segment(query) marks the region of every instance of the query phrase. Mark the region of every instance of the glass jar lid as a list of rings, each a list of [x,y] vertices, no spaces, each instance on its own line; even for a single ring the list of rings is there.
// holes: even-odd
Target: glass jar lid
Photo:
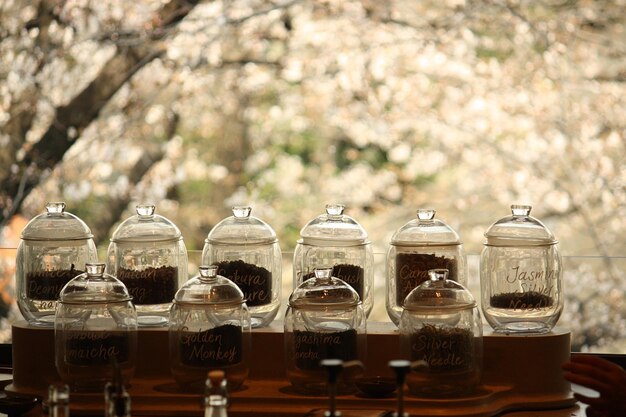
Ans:
[[[69,304],[95,304],[125,302],[132,300],[126,287],[123,283],[113,276],[105,273],[105,263],[87,263],[85,267],[87,271],[75,277],[64,286],[60,293],[59,302]]]
[[[199,268],[199,274],[193,278],[189,279],[176,293],[174,299],[175,303],[182,304],[226,305],[232,305],[243,304],[245,301],[243,293],[236,284],[226,277],[217,274],[218,267],[215,265],[201,265]]]
[[[20,237],[24,240],[53,240],[57,241],[68,240],[81,240],[94,238],[91,231],[84,221],[70,213],[65,211],[66,206],[64,202],[48,202],[46,205],[46,212],[35,217],[25,226]]]
[[[405,310],[424,313],[431,311],[453,311],[469,309],[476,307],[476,301],[470,292],[462,285],[455,281],[448,279],[448,269],[432,269],[428,271],[430,279],[426,281],[411,291],[404,300],[403,307]]]
[[[444,222],[435,218],[436,211],[433,209],[417,209],[417,218],[410,221],[395,232],[391,240],[391,245],[398,246],[446,246],[459,245],[462,243],[457,232]]]
[[[558,243],[553,234],[543,223],[530,215],[532,207],[529,205],[511,205],[512,215],[502,218],[491,225],[485,233],[486,241],[486,246],[533,246],[550,245]]]
[[[155,214],[155,206],[150,204],[141,204],[136,206],[136,214],[123,221],[116,229],[112,235],[111,242],[118,243],[168,241],[182,239],[182,235],[178,227],[169,220],[161,215]]]
[[[334,245],[335,246],[355,246],[369,244],[368,235],[362,226],[350,216],[343,214],[345,206],[341,204],[327,204],[325,214],[320,215],[313,219],[300,230],[301,239],[297,242],[309,245],[320,246]]]
[[[306,309],[347,308],[354,307],[362,303],[357,292],[348,284],[345,281],[331,276],[333,268],[316,268],[314,271],[315,277],[309,279],[300,284],[289,297],[289,305],[294,308],[299,309]]]
[[[205,243],[216,244],[271,244],[277,242],[277,236],[274,230],[265,222],[251,215],[252,208],[249,206],[233,206],[232,211],[233,215],[224,219],[214,226],[205,240]]]

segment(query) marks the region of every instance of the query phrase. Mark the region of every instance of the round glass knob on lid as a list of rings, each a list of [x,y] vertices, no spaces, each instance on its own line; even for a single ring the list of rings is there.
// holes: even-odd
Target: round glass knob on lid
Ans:
[[[68,282],[61,292],[55,315],[55,346],[56,368],[64,382],[76,390],[101,392],[105,384],[113,379],[116,370],[111,364],[118,366],[125,383],[129,382],[135,370],[137,342],[137,315],[129,294],[124,284],[111,275],[105,273],[105,265],[101,263],[88,263],[86,267],[87,271]]]
[[[387,256],[386,269],[387,281],[386,279],[387,290],[386,305],[388,314],[394,324],[398,325],[402,311],[402,304],[409,293],[423,283],[429,281],[428,270],[442,268],[449,270],[448,279],[465,285],[467,280],[466,258],[462,243],[457,232],[446,223],[435,217],[436,213],[435,209],[418,209],[415,218],[405,224],[393,234]]]
[[[228,305],[235,304],[240,305],[245,302],[243,293],[234,282],[222,276],[217,274],[217,267],[213,265],[203,265],[199,267],[199,275],[187,281],[176,293],[175,300],[178,303],[205,304],[216,305]]]
[[[218,273],[232,280],[243,292],[251,317],[253,327],[260,327],[268,325],[275,317],[280,307],[282,287],[282,255],[275,231],[266,223],[258,218],[251,215],[252,210],[251,206],[233,206],[232,215],[222,220],[211,230],[206,239],[202,255],[202,263],[216,265],[218,269]]]
[[[187,280],[187,253],[180,230],[175,224],[168,219],[155,213],[156,207],[151,204],[138,204],[136,208],[136,214],[123,221],[116,229],[112,235],[108,250],[108,270],[126,285],[137,308],[139,326],[162,326],[167,324],[168,314],[172,299],[181,284]]]
[[[175,380],[182,388],[194,391],[202,391],[205,385],[207,372],[211,370],[223,370],[231,390],[242,385],[248,374],[248,359],[250,347],[250,317],[243,293],[232,281],[225,277],[217,274],[217,267],[213,265],[201,265],[199,269],[199,274],[188,281],[179,289],[171,306],[169,328],[170,358],[170,368]]]
[[[300,231],[300,237],[295,248],[293,262],[293,272],[294,288],[314,275],[314,269],[330,265],[333,269],[332,275],[346,282],[357,292],[362,302],[365,312],[368,316],[373,306],[373,252],[368,235],[364,228],[353,218],[344,213],[345,208],[344,204],[327,204],[324,213],[309,221]]]
[[[105,263],[88,263],[86,266],[86,272],[77,276],[69,282],[61,291],[59,302],[75,304],[82,303],[87,305],[93,302],[97,304],[111,302],[124,302],[132,300],[125,285],[119,280],[111,275],[105,273]]]
[[[22,314],[30,324],[41,326],[53,326],[56,306],[60,291],[71,279],[84,272],[86,262],[97,262],[97,251],[90,228],[78,217],[65,211],[65,202],[48,202],[46,206],[46,212],[35,217],[23,228],[16,258],[16,278],[17,304]]]
[[[343,204],[328,204],[324,214],[318,216],[305,225],[300,232],[301,238],[299,242],[305,244],[323,246],[331,244],[337,246],[345,246],[364,245],[369,243],[368,235],[361,225],[354,219],[344,213],[345,207]]]
[[[312,309],[345,308],[354,308],[362,303],[357,292],[349,285],[343,281],[337,278],[332,276],[332,268],[317,268],[314,272],[315,276],[298,286],[289,297],[289,306],[298,309]]]
[[[481,305],[486,320],[496,332],[531,333],[542,333],[550,331],[557,323],[563,308],[563,297],[561,289],[562,261],[555,236],[542,222],[530,215],[531,205],[511,205],[511,214],[493,223],[485,233],[486,240],[481,254],[480,271],[482,300]]]
[[[476,308],[477,304],[473,296],[465,287],[458,283],[448,279],[449,270],[445,269],[433,269],[428,271],[430,279],[411,291],[404,301],[403,306],[404,310],[426,313],[431,311],[460,310]]]
[[[332,276],[332,267],[322,267],[314,270],[314,277],[307,280],[298,286],[290,296],[284,322],[286,360],[287,364],[287,376],[295,390],[304,393],[323,393],[327,389],[325,373],[319,362],[324,359],[337,359],[347,362],[364,360],[366,328],[366,318],[359,296],[351,286],[340,279]],[[355,375],[343,375],[338,384],[338,391],[349,392],[354,389],[354,378],[362,371],[355,369]]]
[[[527,205],[511,205],[511,215],[503,218],[491,225],[485,233],[486,241],[485,245],[494,246],[525,246],[550,245],[558,243],[553,233],[540,221],[529,215],[533,206]]]
[[[469,291],[459,283],[447,279],[448,269],[434,269],[429,271],[430,279],[411,291],[405,300],[399,326],[401,354],[412,362],[412,371],[407,377],[407,384],[412,395],[431,397],[446,397],[471,393],[478,386],[482,369],[482,324],[476,301]]]
[[[437,211],[433,209],[417,209],[416,218],[408,222],[394,233],[391,240],[391,244],[395,246],[407,246],[411,247],[420,245],[423,246],[456,246],[462,243],[457,232],[450,227],[447,223],[435,217]]]

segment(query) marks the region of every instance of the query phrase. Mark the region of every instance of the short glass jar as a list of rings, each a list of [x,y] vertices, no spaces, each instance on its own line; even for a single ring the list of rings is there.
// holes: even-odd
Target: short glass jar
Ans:
[[[136,205],[136,214],[123,221],[116,229],[112,235],[107,254],[107,270],[125,284],[137,309],[139,326],[163,326],[167,324],[169,309],[177,290],[188,278],[187,268],[188,260],[187,252],[181,232],[176,225],[166,218],[155,213],[155,206],[150,204]]]
[[[412,369],[406,379],[410,395],[426,397],[447,397],[471,394],[479,384],[482,372],[482,324],[478,306],[470,292],[457,282],[447,279],[448,269],[435,269],[428,271],[430,279],[411,291],[404,301],[399,327],[401,356],[411,361]]]
[[[355,219],[343,213],[346,206],[340,204],[327,204],[325,213],[309,221],[300,231],[300,238],[297,242],[293,260],[293,272],[294,288],[308,279],[314,277],[314,272],[317,267],[333,266],[332,276],[341,279],[352,287],[360,297],[365,313],[369,316],[373,306],[374,300],[372,288],[374,279],[373,252],[367,232]]]
[[[526,205],[511,205],[512,215],[503,218],[492,224],[485,233],[486,241],[481,255],[480,274],[482,300],[481,305],[484,316],[492,328],[498,332],[542,333],[550,331],[558,321],[563,308],[563,300],[561,279],[562,275],[562,260],[558,248],[558,242],[552,232],[542,223],[530,215],[532,206]]]
[[[250,317],[242,291],[230,280],[217,274],[217,266],[201,265],[199,269],[199,274],[185,283],[177,292],[171,307],[169,324],[170,368],[173,376],[181,389],[202,392],[205,386],[207,372],[211,370],[224,370],[230,391],[235,390],[242,385],[248,374],[248,358],[251,346]]]
[[[268,224],[251,215],[251,206],[234,206],[232,210],[233,215],[222,220],[209,233],[204,246],[202,256],[202,263],[206,265],[217,265],[218,273],[234,282],[242,291],[251,316],[252,327],[260,327],[268,325],[275,317],[280,307],[282,288],[282,256],[276,233]]]
[[[391,240],[391,245],[387,254],[386,271],[386,306],[387,312],[392,322],[398,326],[402,312],[402,305],[407,295],[421,284],[429,280],[428,271],[432,269],[444,268],[449,270],[448,279],[458,282],[462,285],[466,285],[467,279],[466,257],[463,246],[458,234],[451,227],[441,220],[435,218],[436,211],[431,209],[417,209],[417,218],[410,221],[395,232]]]
[[[65,211],[65,202],[48,202],[46,206],[46,212],[35,217],[23,228],[16,258],[16,280],[17,302],[20,312],[31,325],[53,327],[57,301],[61,290],[70,280],[85,271],[85,265],[90,262],[97,262],[97,251],[90,228],[78,217]]]
[[[366,317],[358,293],[347,283],[331,275],[333,267],[314,269],[314,277],[305,281],[296,288],[290,296],[284,322],[284,330],[287,376],[295,391],[306,394],[323,394],[327,392],[327,373],[319,362],[324,359],[339,359],[345,362],[354,361],[363,362],[366,354]],[[362,373],[357,366],[356,371],[349,374],[345,372],[341,374],[337,383],[338,394],[353,392],[355,379]]]
[[[74,391],[102,392],[106,383],[114,379],[118,367],[125,384],[128,384],[134,373],[136,362],[137,340],[137,315],[126,287],[118,279],[104,272],[105,263],[87,263],[85,272],[72,279],[61,291],[55,315],[55,360],[56,368],[61,378]]]

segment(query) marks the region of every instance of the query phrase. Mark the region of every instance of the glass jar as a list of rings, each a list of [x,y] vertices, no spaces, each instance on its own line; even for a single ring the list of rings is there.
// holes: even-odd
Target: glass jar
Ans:
[[[241,386],[248,374],[247,360],[250,350],[250,316],[241,290],[230,280],[217,274],[217,265],[199,267],[199,274],[185,283],[177,292],[170,311],[169,333],[170,361],[171,372],[181,388],[200,392],[204,389],[207,373],[211,370],[224,370],[230,391]]]
[[[139,326],[162,326],[167,324],[169,310],[172,300],[178,289],[187,279],[187,251],[180,230],[168,219],[155,213],[155,206],[148,204],[136,205],[136,214],[123,221],[116,229],[112,235],[108,250],[108,271],[125,284],[137,309]]]
[[[402,304],[409,293],[421,284],[429,280],[428,273],[430,269],[444,268],[449,270],[448,279],[458,282],[462,285],[466,285],[467,277],[466,257],[459,234],[444,222],[435,218],[436,211],[431,209],[417,209],[417,218],[408,222],[393,234],[387,256],[386,269],[386,309],[391,320],[394,324],[398,325],[402,311]]]
[[[365,313],[368,317],[373,307],[373,251],[367,233],[361,225],[350,216],[343,214],[345,206],[341,204],[327,204],[326,213],[316,217],[304,226],[300,232],[301,238],[297,241],[293,261],[293,272],[294,288],[308,279],[313,277],[316,268],[329,266],[333,267],[332,276],[340,279],[349,284],[358,294],[362,302]]]
[[[307,394],[323,394],[327,392],[327,372],[319,365],[322,359],[339,359],[345,362],[352,361],[364,362],[366,345],[366,317],[358,294],[349,284],[331,275],[333,268],[328,267],[314,269],[314,277],[307,280],[298,286],[290,296],[284,322],[285,345],[287,376],[296,391]],[[360,375],[360,370],[351,373],[342,373],[337,383],[338,392],[343,393],[353,392],[355,379]]]
[[[113,380],[118,367],[125,384],[128,384],[135,370],[137,343],[137,317],[135,308],[124,284],[111,275],[105,273],[105,263],[87,263],[86,268],[87,272],[79,275],[68,283],[61,291],[55,317],[55,359],[56,368],[63,381],[76,391],[102,392],[106,383]]]
[[[446,397],[469,394],[479,385],[482,372],[482,323],[477,304],[470,292],[457,282],[448,279],[448,269],[435,269],[428,271],[430,279],[411,291],[405,300],[399,326],[401,355],[412,362],[412,371],[407,376],[406,380],[410,395],[436,397]]]
[[[206,265],[216,265],[218,269],[218,274],[230,279],[242,290],[251,316],[252,327],[259,327],[268,325],[275,317],[280,306],[282,285],[282,256],[276,233],[268,224],[251,215],[251,206],[234,206],[232,210],[233,215],[224,219],[213,228],[205,241],[202,256],[202,263]]]
[[[503,218],[492,224],[485,233],[486,241],[481,255],[480,274],[483,313],[488,323],[496,332],[548,332],[554,327],[559,318],[563,308],[563,299],[561,287],[562,261],[558,248],[557,241],[551,231],[538,220],[530,216],[531,205],[511,205],[512,215]]]
[[[90,228],[78,217],[65,211],[65,202],[48,202],[46,206],[46,212],[33,218],[23,229],[16,257],[16,280],[17,302],[20,311],[26,320],[33,325],[53,327],[56,305],[61,289],[72,279],[84,272],[86,262],[97,262],[97,251]]]

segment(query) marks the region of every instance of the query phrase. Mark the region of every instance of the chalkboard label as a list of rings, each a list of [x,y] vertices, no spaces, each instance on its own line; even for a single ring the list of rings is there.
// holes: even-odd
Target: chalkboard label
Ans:
[[[307,370],[314,370],[320,368],[320,361],[323,359],[340,359],[344,361],[348,361],[357,359],[357,333],[355,329],[336,332],[293,331],[295,364],[297,368]]]
[[[361,300],[363,300],[364,294],[364,269],[357,265],[345,264],[340,264],[333,266],[333,271],[331,275],[342,280],[351,286],[358,294]]]
[[[272,303],[272,276],[271,272],[264,268],[256,265],[247,263],[241,260],[234,261],[225,261],[217,263],[218,269],[218,274],[228,278],[234,282],[242,291],[246,300],[246,304],[250,307],[266,305]]]
[[[444,268],[449,270],[448,279],[458,282],[457,275],[457,263],[455,259],[439,256],[432,254],[406,253],[399,253],[396,257],[396,268],[395,272],[396,284],[396,305],[402,306],[405,298],[412,290],[424,282],[429,280],[428,271],[432,269]]]
[[[59,297],[61,289],[71,280],[85,271],[75,269],[68,270],[40,271],[26,273],[25,289],[27,298],[34,300],[56,301]]]
[[[170,303],[174,297],[178,287],[178,268],[171,266],[162,266],[155,268],[151,267],[140,270],[136,270],[123,268],[119,268],[117,274],[117,278],[124,283],[133,299],[134,305],[149,305]]]
[[[420,360],[425,362],[431,372],[463,370],[473,366],[474,362],[474,355],[473,334],[469,330],[458,328],[441,328],[430,325],[426,325],[410,336],[411,350],[411,360],[416,361]]]
[[[182,364],[189,366],[206,368],[211,367],[225,367],[235,365],[242,361],[242,327],[228,324],[216,327],[212,329],[196,332],[189,331],[184,329],[180,332],[179,337],[180,359]]]
[[[65,344],[66,349],[65,356],[65,362],[70,365],[104,365],[111,364],[114,359],[116,363],[123,363],[129,360],[130,341],[128,333],[118,332],[94,331],[69,331],[66,333]]]

